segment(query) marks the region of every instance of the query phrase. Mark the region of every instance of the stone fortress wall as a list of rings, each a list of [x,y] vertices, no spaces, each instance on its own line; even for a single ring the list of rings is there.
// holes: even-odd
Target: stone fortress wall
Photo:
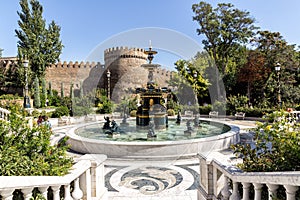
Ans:
[[[111,99],[118,102],[127,92],[126,89],[131,88],[141,87],[146,85],[148,78],[148,71],[141,67],[142,64],[148,63],[147,56],[144,52],[145,50],[141,48],[115,47],[104,50],[104,58],[105,64],[98,62],[71,62],[59,62],[46,68],[46,81],[51,83],[52,89],[57,90],[60,94],[62,82],[63,84],[65,96],[69,96],[71,83],[73,84],[75,89],[80,89],[82,84],[85,93],[87,93],[98,87],[107,89],[108,85],[107,75],[107,70],[109,70],[111,74],[110,81],[111,95]],[[159,68],[155,70],[154,79],[160,87],[167,86],[166,81],[172,77],[172,72],[165,69]],[[7,67],[7,61],[5,62],[0,62],[1,66],[0,67]]]
[[[63,82],[64,93],[67,97],[70,93],[70,87],[72,83],[74,87],[74,89],[79,89],[83,81],[89,77],[91,71],[97,71],[97,73],[103,73],[104,69],[104,65],[103,65],[99,62],[80,62],[80,63],[77,61],[73,63],[72,61],[67,63],[65,60],[63,63],[59,62],[48,67],[47,66],[46,73],[46,77],[47,82],[51,82],[52,89],[56,90],[60,93],[61,89],[61,85]]]

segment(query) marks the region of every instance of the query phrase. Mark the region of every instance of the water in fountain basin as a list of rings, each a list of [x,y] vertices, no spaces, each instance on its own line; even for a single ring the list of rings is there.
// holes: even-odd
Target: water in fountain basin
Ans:
[[[114,135],[112,137],[107,134],[105,134],[102,128],[104,123],[98,123],[78,128],[75,133],[80,136],[87,138],[111,141],[122,141],[126,142],[135,141],[133,142],[142,141],[173,141],[195,139],[208,137],[221,134],[226,132],[230,130],[229,126],[219,123],[207,121],[200,121],[200,127],[193,127],[195,134],[192,136],[185,136],[183,131],[187,130],[186,121],[183,120],[180,125],[176,124],[174,120],[169,120],[169,125],[167,129],[161,130],[155,130],[155,134],[157,135],[157,138],[147,139],[148,128],[142,127],[144,128],[136,127],[134,120],[128,120],[129,126],[120,126],[121,132]]]

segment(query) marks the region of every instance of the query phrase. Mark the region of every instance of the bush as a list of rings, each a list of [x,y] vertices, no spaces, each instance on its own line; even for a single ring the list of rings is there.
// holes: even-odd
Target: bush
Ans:
[[[14,100],[21,99],[24,98],[17,95],[19,94],[12,95],[14,94],[4,94],[0,96],[0,99],[7,100]]]
[[[78,106],[73,106],[72,115],[75,116],[83,116],[89,114],[93,111],[92,108],[88,107]]]
[[[0,121],[0,161],[1,165],[0,170],[0,176],[27,176],[31,175],[52,176],[61,176],[67,174],[73,163],[72,158],[68,157],[66,153],[67,148],[64,144],[67,139],[63,139],[60,144],[51,145],[50,140],[52,133],[46,126],[38,126],[34,125],[31,129],[26,122],[25,118],[15,113],[11,113],[10,118],[10,122]]]
[[[130,110],[130,117],[136,117],[137,110],[136,112],[136,110],[132,110],[131,112]]]
[[[226,110],[226,102],[216,101],[215,101],[212,106],[212,110],[217,111],[220,113],[227,111]]]
[[[53,119],[54,118],[58,118],[62,116],[67,116],[69,115],[69,111],[68,107],[64,106],[63,106],[56,108],[56,109],[52,114]]]
[[[197,105],[193,105],[191,106],[187,105],[183,105],[182,107],[182,111],[180,112],[184,113],[186,111],[193,111],[194,114],[199,114],[199,106]]]
[[[175,111],[172,109],[168,109],[167,112],[168,116],[174,116],[175,115]]]
[[[247,96],[242,95],[238,94],[239,95],[233,96],[232,95],[227,98],[227,113],[231,115],[235,114],[237,112],[237,108],[246,107],[249,100]]]
[[[299,147],[300,139],[300,123],[291,123],[290,119],[287,113],[283,112],[275,112],[272,117],[274,121],[269,120],[263,123],[258,123],[254,135],[254,145],[247,144],[245,145],[239,144],[232,146],[237,156],[242,156],[243,162],[244,163],[237,165],[242,169],[249,172],[259,172],[282,171],[300,171],[300,166],[299,162],[300,158],[300,145]]]
[[[112,102],[108,100],[109,101],[105,101],[101,103],[98,103],[98,108],[97,113],[104,114],[112,113],[113,112],[113,108],[114,106]]]
[[[267,114],[271,113],[275,110],[268,108],[256,108],[258,107],[251,108],[245,107],[247,108],[238,108],[237,107],[236,112],[244,112],[247,117],[260,117],[260,118]]]
[[[209,104],[204,106],[199,106],[200,114],[208,115],[211,110],[212,110],[212,106]]]

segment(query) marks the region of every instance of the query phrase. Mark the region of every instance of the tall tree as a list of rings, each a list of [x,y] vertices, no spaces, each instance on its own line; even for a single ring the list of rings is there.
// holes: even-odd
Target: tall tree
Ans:
[[[247,96],[251,104],[252,100],[251,95],[252,88],[257,85],[257,89],[261,90],[260,89],[259,85],[262,85],[266,79],[267,79],[270,72],[271,72],[270,69],[265,67],[265,58],[262,54],[262,53],[258,51],[257,51],[252,50],[248,51],[247,61],[245,65],[239,70],[238,75],[238,82],[241,83],[246,83],[247,92]],[[257,92],[256,97],[258,95],[258,91],[254,91]]]
[[[203,69],[199,69],[196,64],[196,63],[193,64],[192,62],[183,60],[179,60],[175,63],[176,67],[175,67],[180,75],[191,85],[197,96],[197,97],[201,97],[205,96],[206,93],[207,95],[208,86],[210,85],[208,79],[205,79],[203,73]]]
[[[45,78],[42,78],[41,82],[42,88],[42,97],[43,101],[42,105],[48,106],[47,105],[47,98],[48,100],[47,91],[46,82]]]
[[[44,77],[46,68],[49,64],[57,62],[62,51],[63,46],[60,37],[60,27],[53,21],[46,28],[46,20],[42,17],[43,12],[43,8],[41,4],[36,0],[30,0],[30,5],[27,0],[20,0],[21,12],[17,12],[20,18],[18,22],[20,29],[15,31],[16,35],[19,39],[18,44],[18,55],[21,59],[25,58],[29,60],[29,65],[31,73],[28,74],[32,77],[28,80],[33,80],[36,75],[40,78]]]
[[[193,20],[197,22],[201,26],[197,29],[198,35],[204,34],[206,38],[201,42],[204,44],[204,48],[210,55],[214,59],[216,67],[216,83],[218,87],[220,79],[226,74],[226,70],[231,57],[235,54],[236,50],[239,49],[241,44],[248,42],[249,38],[254,35],[254,30],[258,28],[253,25],[255,20],[249,16],[249,12],[243,11],[237,9],[231,4],[222,3],[218,4],[216,8],[214,8],[209,4],[203,1],[198,4],[193,4],[192,9],[195,14]],[[219,86],[217,89],[218,96],[221,96],[221,92]]]
[[[260,83],[260,88],[265,96],[260,97],[260,101],[264,99],[273,99],[273,103],[277,104],[276,96],[279,89],[281,90],[282,99],[284,103],[293,104],[298,103],[300,99],[300,95],[298,95],[300,90],[298,76],[299,69],[300,65],[299,52],[295,49],[295,45],[291,45],[287,43],[283,37],[279,32],[262,31],[258,31],[257,36],[252,40],[257,48],[265,58],[264,68],[268,69],[272,73],[268,73],[268,75],[265,79],[264,83]],[[275,67],[279,62],[281,66],[280,75],[276,74]]]

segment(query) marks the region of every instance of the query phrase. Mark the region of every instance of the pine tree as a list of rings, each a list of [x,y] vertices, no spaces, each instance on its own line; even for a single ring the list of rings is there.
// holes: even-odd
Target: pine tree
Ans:
[[[52,84],[53,83],[49,82],[49,97],[53,97]]]
[[[49,25],[47,29],[46,22],[42,15],[43,13],[43,8],[41,4],[36,0],[27,0],[20,0],[21,12],[17,12],[20,18],[18,22],[20,29],[15,31],[18,38],[18,57],[22,59],[25,58],[29,60],[30,71],[31,71],[29,80],[33,80],[34,76],[38,76],[40,78],[45,76],[45,71],[47,66],[58,61],[63,47],[62,43],[60,39],[60,28],[53,20]]]
[[[70,88],[70,99],[73,100],[74,96],[73,83],[71,83]]]
[[[42,84],[41,82],[42,86],[42,95],[46,105],[47,102],[47,97],[48,99],[47,94],[46,82],[44,78],[42,78]]]
[[[65,83],[61,82],[61,98],[64,98],[64,84]]]
[[[40,108],[41,106],[40,96],[39,81],[38,77],[36,75],[34,82],[34,107],[36,108]]]

